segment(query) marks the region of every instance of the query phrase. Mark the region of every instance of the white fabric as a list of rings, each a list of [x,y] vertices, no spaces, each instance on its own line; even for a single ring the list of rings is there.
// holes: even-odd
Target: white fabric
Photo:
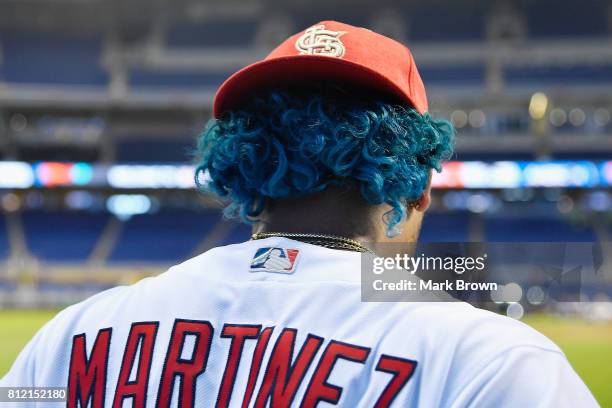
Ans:
[[[369,348],[370,352],[364,364],[339,358],[328,378],[328,383],[343,388],[338,405],[348,407],[372,407],[389,382],[391,375],[374,369],[382,354],[418,362],[413,375],[395,398],[392,406],[405,407],[590,407],[598,404],[555,344],[523,323],[460,303],[364,303],[360,301],[360,257],[358,253],[328,249],[281,238],[269,238],[214,249],[174,267],[157,277],[145,279],[131,286],[111,289],[64,310],[40,330],[22,352],[7,375],[0,382],[0,386],[67,386],[73,336],[85,333],[88,356],[100,329],[112,326],[105,404],[111,406],[129,330],[133,322],[159,321],[148,385],[147,406],[154,406],[171,333],[175,319],[206,320],[213,326],[214,333],[205,370],[196,380],[195,406],[214,407],[228,357],[230,339],[219,337],[225,323],[274,326],[259,373],[251,405],[255,402],[270,354],[277,337],[283,328],[298,329],[292,358],[297,356],[309,333],[324,339],[298,388],[293,405],[298,406],[322,354],[331,340]],[[257,248],[276,247],[300,250],[294,272],[288,274],[249,271]],[[256,340],[246,340],[229,406],[241,406]],[[317,406],[331,406],[326,401]]]

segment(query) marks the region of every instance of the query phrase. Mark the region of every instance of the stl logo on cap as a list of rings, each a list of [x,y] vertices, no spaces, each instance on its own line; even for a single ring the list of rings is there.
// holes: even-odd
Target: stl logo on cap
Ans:
[[[342,58],[345,53],[345,47],[340,38],[347,31],[337,31],[327,30],[324,25],[315,25],[305,30],[304,34],[297,39],[295,46],[301,55],[321,55]]]
[[[235,109],[254,92],[295,83],[312,83],[322,80],[337,81],[380,91],[398,98],[403,102],[412,106],[421,114],[427,112],[428,106],[425,88],[410,50],[403,44],[370,30],[335,21],[326,20],[317,23],[289,37],[263,59],[241,69],[225,81],[218,90],[215,96],[213,106],[214,117],[219,119],[223,113]]]

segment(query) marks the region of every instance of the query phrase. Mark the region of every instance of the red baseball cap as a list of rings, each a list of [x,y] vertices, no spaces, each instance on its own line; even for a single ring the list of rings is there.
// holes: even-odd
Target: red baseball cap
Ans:
[[[425,88],[410,50],[400,43],[370,30],[334,21],[322,21],[290,37],[275,49],[263,60],[250,65],[233,74],[219,88],[215,96],[213,106],[213,114],[217,119],[224,112],[235,108],[254,91],[288,83],[298,84],[319,80],[335,80],[363,86],[394,95],[414,107],[419,113],[427,112],[428,106]]]

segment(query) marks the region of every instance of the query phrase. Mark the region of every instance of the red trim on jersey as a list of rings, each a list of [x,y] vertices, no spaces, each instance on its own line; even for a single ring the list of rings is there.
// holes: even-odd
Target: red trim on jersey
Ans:
[[[232,338],[227,361],[220,387],[216,405],[217,408],[228,408],[234,386],[237,373],[246,339],[256,339],[259,335],[262,325],[247,325],[225,324],[222,330],[220,338]]]
[[[194,405],[195,393],[195,385],[197,377],[205,371],[213,335],[213,328],[209,321],[205,321],[176,319],[174,325],[167,353],[158,393],[157,407],[170,407],[174,385],[177,376],[181,377],[179,392],[179,406],[190,407]],[[187,335],[196,335],[196,340],[191,358],[185,360],[181,357],[184,344]]]
[[[242,408],[248,408],[255,386],[262,360],[272,332],[275,327],[267,327],[261,332],[254,351],[250,371],[242,405]]]
[[[132,398],[132,408],[144,408],[146,404],[148,382],[156,336],[159,324],[158,322],[137,322],[132,324],[126,344],[113,401],[113,408],[121,408],[125,398]],[[130,374],[132,371],[139,345],[140,345],[139,357],[136,375],[134,381],[130,381]]]
[[[305,394],[301,407],[306,408],[316,407],[319,401],[325,401],[336,405],[340,399],[342,392],[342,388],[338,386],[328,383],[327,381],[338,359],[342,358],[353,362],[364,363],[370,353],[370,349],[368,348],[332,340],[326,348],[313,375]]]
[[[69,368],[67,398],[67,408],[76,408],[79,404],[83,407],[88,406],[91,399],[92,408],[102,408],[104,405],[106,386],[108,357],[112,332],[111,328],[100,329],[97,335],[89,360],[87,359],[86,348],[86,334],[74,335],[73,340]]]
[[[417,361],[405,359],[382,354],[376,367],[376,371],[380,371],[393,374],[393,376],[376,403],[374,408],[384,408],[389,407],[397,395],[411,378],[417,365]]]
[[[266,371],[254,406],[256,408],[264,408],[268,400],[271,399],[270,408],[278,408],[291,406],[293,400],[302,380],[320,347],[324,340],[323,338],[309,334],[293,364],[291,365],[297,332],[297,329],[284,329],[277,340],[268,363]]]

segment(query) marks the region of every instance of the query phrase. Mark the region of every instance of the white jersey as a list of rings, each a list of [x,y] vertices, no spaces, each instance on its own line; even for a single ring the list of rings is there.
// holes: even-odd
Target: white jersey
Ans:
[[[156,277],[143,280],[131,286],[113,288],[66,309],[41,329],[19,356],[9,373],[0,381],[1,386],[44,386],[67,387],[68,406],[122,406],[273,407],[341,406],[346,407],[577,407],[598,405],[556,345],[523,323],[460,303],[363,303],[360,298],[360,253],[328,249],[282,238],[270,238],[212,249]]]

